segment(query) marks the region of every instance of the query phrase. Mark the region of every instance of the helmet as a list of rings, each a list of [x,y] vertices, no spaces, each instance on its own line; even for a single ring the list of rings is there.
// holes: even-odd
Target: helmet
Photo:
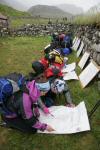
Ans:
[[[45,68],[44,68],[43,64],[38,61],[34,61],[33,63],[32,61],[32,67],[36,74],[39,75],[39,74],[43,73]]]
[[[56,93],[60,93],[64,91],[65,83],[65,81],[58,79],[57,79],[52,83],[51,84],[51,88],[52,92]]]

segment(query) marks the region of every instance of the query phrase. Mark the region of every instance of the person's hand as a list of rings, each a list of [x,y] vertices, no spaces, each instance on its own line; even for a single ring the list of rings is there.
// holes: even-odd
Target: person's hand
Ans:
[[[75,106],[75,104],[71,103],[66,105],[68,107],[74,108]]]
[[[49,132],[56,131],[49,125],[48,124],[46,130]]]
[[[41,93],[41,96],[46,96],[44,95],[48,92],[44,91],[39,92]]]
[[[45,106],[43,110],[45,114],[49,114],[50,112],[48,108],[46,107]]]

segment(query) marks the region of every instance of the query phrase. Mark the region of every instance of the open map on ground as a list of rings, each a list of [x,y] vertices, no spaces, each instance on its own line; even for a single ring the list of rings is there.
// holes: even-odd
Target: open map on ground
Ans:
[[[88,121],[87,111],[85,105],[84,101],[83,103],[82,101],[79,105],[74,108],[70,108],[65,106],[54,106],[50,108],[49,107],[51,114],[47,115],[44,114],[43,111],[40,110],[40,120],[42,123],[46,123],[52,126],[52,127],[56,130],[52,132],[48,132],[46,131],[44,132],[38,131],[38,133],[42,133],[59,134],[70,134],[79,132],[86,131],[90,130],[89,119]]]

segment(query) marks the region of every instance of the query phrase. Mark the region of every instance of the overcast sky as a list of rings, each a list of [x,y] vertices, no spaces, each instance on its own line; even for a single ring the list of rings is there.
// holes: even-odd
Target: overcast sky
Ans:
[[[81,7],[85,10],[83,11],[86,11],[91,7],[98,4],[99,2],[100,4],[100,0],[16,0],[27,6],[28,9],[30,6],[31,6],[39,4],[49,5],[64,4],[73,4],[77,6]]]

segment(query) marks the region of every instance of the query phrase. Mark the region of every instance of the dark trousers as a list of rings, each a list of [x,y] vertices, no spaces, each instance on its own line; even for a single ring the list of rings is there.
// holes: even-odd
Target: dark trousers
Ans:
[[[7,118],[3,116],[1,116],[2,120],[6,123],[7,127],[19,130],[20,131],[26,133],[36,133],[37,131],[37,129],[31,127],[27,124],[25,120],[20,117],[12,118],[14,119]]]

